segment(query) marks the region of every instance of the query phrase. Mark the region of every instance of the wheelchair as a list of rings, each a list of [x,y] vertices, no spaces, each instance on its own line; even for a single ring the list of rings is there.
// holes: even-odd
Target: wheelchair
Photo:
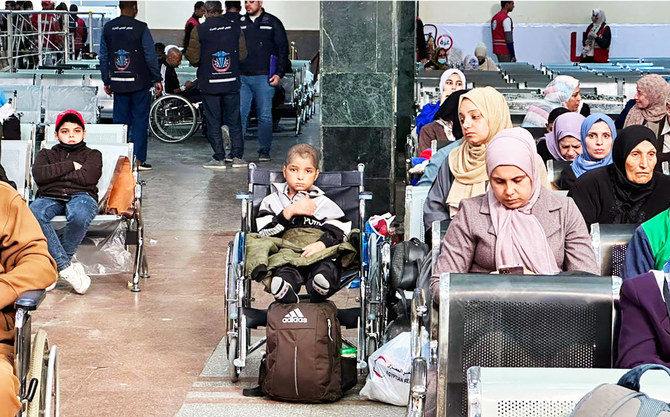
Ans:
[[[359,265],[357,269],[343,272],[338,290],[344,288],[357,278],[360,278],[360,306],[348,309],[338,309],[339,323],[349,329],[358,329],[356,342],[343,338],[344,344],[357,347],[358,371],[365,372],[367,365],[367,357],[381,345],[387,319],[386,294],[390,270],[390,242],[374,233],[366,233],[366,201],[372,199],[372,194],[364,190],[364,164],[359,164],[356,171],[328,172],[320,173],[315,184],[331,199],[341,207],[348,219],[352,221],[352,228],[360,228],[359,253]],[[266,343],[265,337],[252,344],[250,331],[267,325],[267,310],[253,308],[251,294],[252,280],[245,277],[245,247],[247,233],[256,232],[255,219],[262,199],[270,193],[271,184],[284,181],[282,172],[258,168],[250,162],[248,174],[248,191],[237,194],[236,198],[241,201],[241,230],[228,245],[226,258],[224,307],[226,316],[225,327],[229,379],[235,383],[247,362],[247,357]]]
[[[57,346],[49,344],[46,332],[42,329],[38,330],[35,336],[31,338],[31,312],[35,311],[46,295],[46,290],[34,290],[24,292],[15,302],[16,313],[15,317],[14,372],[20,382],[19,397],[21,408],[18,417],[60,416],[59,356],[60,352]]]
[[[179,95],[168,94],[161,97],[154,101],[150,109],[149,118],[149,126],[153,135],[163,142],[172,143],[176,143],[181,142],[191,137],[198,129],[201,124],[202,118],[201,102],[192,103],[186,98]]]

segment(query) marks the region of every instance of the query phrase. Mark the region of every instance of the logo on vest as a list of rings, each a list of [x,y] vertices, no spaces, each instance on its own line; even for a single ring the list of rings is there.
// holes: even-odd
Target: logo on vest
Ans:
[[[115,52],[115,61],[114,59],[115,66],[118,71],[125,71],[129,67],[130,63],[130,52],[120,49]]]
[[[212,55],[212,66],[216,72],[221,73],[226,72],[230,67],[231,61],[230,54],[223,51],[218,51]]]
[[[307,323],[308,320],[304,316],[300,310],[299,308],[295,308],[295,309],[285,315],[286,316],[282,319],[282,323]]]

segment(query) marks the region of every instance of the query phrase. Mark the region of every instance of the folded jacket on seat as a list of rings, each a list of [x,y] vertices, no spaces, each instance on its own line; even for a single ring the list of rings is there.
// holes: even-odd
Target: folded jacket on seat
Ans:
[[[327,248],[308,257],[301,257],[302,248],[317,241],[321,236],[323,231],[313,228],[294,228],[286,231],[281,238],[273,237],[263,237],[256,233],[247,234],[246,245],[246,265],[245,276],[249,277],[264,284],[266,292],[270,292],[270,284],[273,271],[280,266],[289,265],[298,267],[311,265],[324,259],[333,258],[338,258],[344,269],[352,265],[356,259],[357,249],[348,241]],[[352,230],[352,234],[358,232],[358,230]]]

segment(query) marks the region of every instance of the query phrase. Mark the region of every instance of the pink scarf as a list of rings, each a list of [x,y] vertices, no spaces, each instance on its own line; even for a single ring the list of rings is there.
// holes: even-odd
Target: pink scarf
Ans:
[[[649,101],[649,105],[642,110],[636,105],[632,107],[625,121],[625,127],[632,125],[642,125],[644,121],[651,122],[659,122],[666,114],[666,98],[670,90],[670,84],[661,76],[657,74],[650,74],[641,78],[637,83],[637,87],[640,92],[646,96]]]
[[[492,223],[497,237],[495,247],[495,261],[497,267],[520,265],[538,274],[556,274],[561,270],[547,242],[545,231],[536,217],[532,213],[532,209],[540,195],[541,188],[540,174],[536,160],[537,151],[533,137],[528,131],[522,128],[513,128],[503,130],[493,137],[487,148],[486,157],[486,167],[489,178],[495,168],[502,165],[516,166],[527,174],[532,182],[532,194],[527,204],[517,209],[509,209],[499,202],[491,187],[488,191],[488,202],[491,214]]]

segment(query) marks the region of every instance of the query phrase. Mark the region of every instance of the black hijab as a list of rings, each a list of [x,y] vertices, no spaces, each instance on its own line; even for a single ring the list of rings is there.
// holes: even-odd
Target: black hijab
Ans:
[[[469,91],[470,90],[465,89],[453,92],[440,106],[433,119],[435,121],[439,119],[452,122],[452,132],[455,138],[459,139],[463,137],[462,130],[458,115],[459,99],[461,95]]]
[[[657,149],[657,142],[656,137],[652,130],[642,125],[632,125],[622,129],[613,145],[612,154],[613,163],[608,169],[612,183],[616,203],[612,209],[616,211],[623,223],[640,223],[647,217],[647,213],[641,212],[641,210],[656,189],[658,175],[652,168],[652,177],[646,184],[638,184],[629,180],[626,174],[626,159],[636,146],[642,142],[648,141]]]

